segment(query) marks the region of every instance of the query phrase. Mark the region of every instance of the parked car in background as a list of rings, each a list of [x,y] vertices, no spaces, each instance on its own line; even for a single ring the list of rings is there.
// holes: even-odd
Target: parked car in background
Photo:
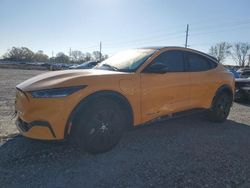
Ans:
[[[228,68],[228,71],[232,73],[235,79],[235,96],[234,100],[237,102],[244,102],[250,99],[250,77],[249,79],[245,78],[241,78],[240,71],[239,72],[235,71],[236,70],[232,68]]]
[[[90,69],[97,65],[99,62],[100,61],[88,61],[86,62],[85,62],[79,65],[74,65],[68,68],[71,69]]]
[[[103,61],[92,69],[80,70],[72,70],[58,71],[45,73],[29,79],[16,86],[16,98],[15,109],[18,117],[16,123],[21,134],[30,138],[45,140],[58,140],[69,139],[93,154],[107,151],[114,147],[120,140],[125,130],[135,126],[158,120],[161,118],[181,115],[194,110],[201,109],[206,110],[208,119],[214,122],[221,122],[225,121],[229,114],[233,99],[235,83],[233,75],[226,70],[216,59],[204,53],[191,49],[179,47],[150,47],[146,48],[134,49],[121,52]]]
[[[235,79],[236,78],[240,78],[240,74],[234,69],[232,68],[228,68],[228,71],[232,73]]]
[[[249,100],[250,100],[250,78],[237,78],[239,79],[235,79],[235,101],[242,102]]]
[[[241,78],[249,78],[250,76],[250,68],[244,68],[240,69],[237,71],[240,75]]]
[[[71,66],[73,65],[62,63],[53,63],[52,65],[51,63],[49,69],[53,71],[56,70],[63,70],[67,69]]]

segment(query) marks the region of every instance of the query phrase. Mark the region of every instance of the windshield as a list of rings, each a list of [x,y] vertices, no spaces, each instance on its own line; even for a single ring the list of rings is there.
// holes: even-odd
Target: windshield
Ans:
[[[120,52],[102,62],[98,65],[94,68],[96,69],[100,69],[111,70],[126,72],[133,72],[150,57],[156,50],[154,49],[131,49],[133,50],[128,50]]]

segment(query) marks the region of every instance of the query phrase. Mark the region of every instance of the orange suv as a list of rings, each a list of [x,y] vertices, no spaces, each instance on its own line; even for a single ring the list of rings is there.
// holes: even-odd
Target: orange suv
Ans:
[[[177,113],[197,109],[206,109],[210,120],[218,122],[223,122],[228,116],[233,99],[234,93],[234,77],[222,65],[217,63],[216,59],[204,53],[192,49],[177,47],[153,47],[147,48],[134,49],[121,52],[102,62],[92,69],[82,70],[70,70],[49,72],[39,75],[27,80],[16,86],[16,111],[18,116],[16,124],[22,135],[31,138],[47,140],[63,140],[68,138],[92,153],[98,153],[107,151],[116,145],[119,141],[123,133],[127,128],[153,121],[165,116],[171,116]]]

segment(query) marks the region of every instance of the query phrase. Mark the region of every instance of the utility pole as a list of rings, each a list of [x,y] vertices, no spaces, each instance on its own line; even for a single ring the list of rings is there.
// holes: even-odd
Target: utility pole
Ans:
[[[70,46],[69,52],[69,56],[71,59],[71,52],[72,54],[71,48]]]
[[[100,54],[100,62],[102,59],[102,42],[100,42],[100,52],[99,50]]]
[[[188,45],[187,43],[188,43],[189,29],[189,24],[187,24],[186,34],[185,47],[186,49]]]

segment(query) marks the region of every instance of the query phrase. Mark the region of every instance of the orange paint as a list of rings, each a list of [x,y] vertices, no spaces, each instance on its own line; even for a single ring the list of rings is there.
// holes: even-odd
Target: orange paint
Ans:
[[[133,111],[134,121],[134,126],[141,124],[161,116],[166,115],[185,110],[195,108],[202,108],[209,109],[213,98],[218,88],[223,85],[228,85],[234,92],[234,80],[232,75],[220,64],[215,68],[207,71],[199,72],[174,72],[162,74],[152,73],[142,73],[143,69],[155,59],[160,53],[170,50],[181,50],[173,47],[174,48],[163,48],[158,51],[134,72],[130,73],[104,70],[88,69],[90,70],[70,70],[50,72],[39,75],[24,82],[18,85],[17,88],[24,92],[26,96],[21,92],[17,90],[16,107],[17,113],[19,118],[26,122],[39,121],[45,121],[49,122],[55,132],[56,138],[53,137],[47,127],[35,126],[26,132],[20,131],[23,135],[32,138],[51,140],[57,140],[64,139],[65,126],[70,115],[73,110],[81,100],[94,93],[100,91],[108,90],[118,92],[126,98],[130,104]],[[31,96],[31,91],[64,87],[74,86],[87,85],[87,87],[76,92],[66,97],[58,98],[35,98]],[[189,49],[181,49],[183,51],[193,51]]]

